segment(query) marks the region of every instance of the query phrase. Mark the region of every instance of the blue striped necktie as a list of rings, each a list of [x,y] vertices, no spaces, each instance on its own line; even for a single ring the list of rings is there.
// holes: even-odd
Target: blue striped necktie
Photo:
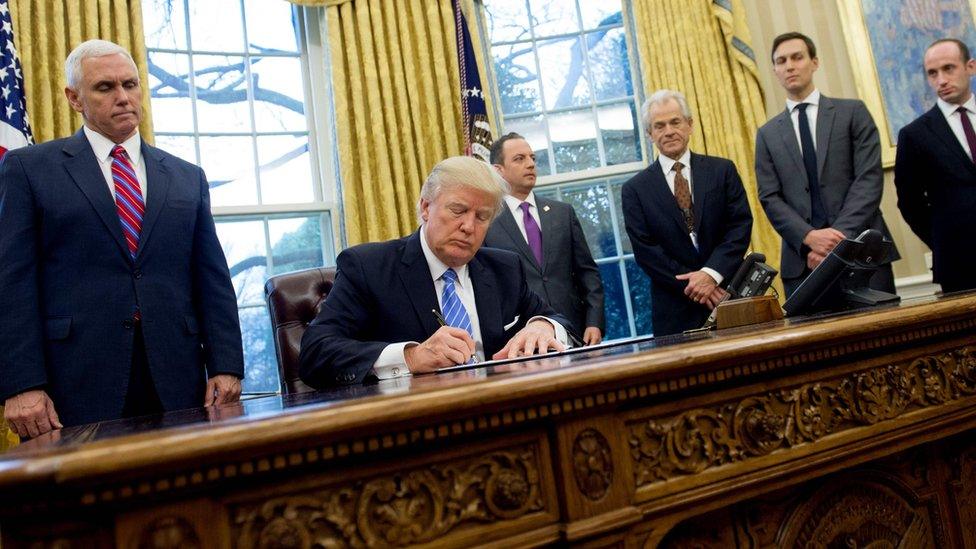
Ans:
[[[469,315],[457,293],[455,284],[457,280],[457,274],[453,269],[449,268],[441,277],[444,283],[442,294],[442,310],[445,320],[449,326],[463,329],[473,336],[473,331]]]

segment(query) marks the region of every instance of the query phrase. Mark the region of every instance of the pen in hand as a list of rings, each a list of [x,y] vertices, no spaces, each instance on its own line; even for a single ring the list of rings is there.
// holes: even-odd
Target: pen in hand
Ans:
[[[440,326],[449,326],[442,314],[436,309],[432,309],[431,311],[434,315],[437,321]],[[477,362],[476,354],[472,354],[470,358],[467,363],[469,364]]]

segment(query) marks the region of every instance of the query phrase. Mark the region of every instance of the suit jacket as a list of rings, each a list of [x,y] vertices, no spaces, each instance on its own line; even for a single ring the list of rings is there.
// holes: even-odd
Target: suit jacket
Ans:
[[[684,330],[701,327],[709,314],[709,309],[690,300],[684,293],[687,282],[675,279],[676,275],[709,267],[722,275],[726,284],[740,264],[750,241],[752,217],[741,180],[733,163],[726,159],[692,153],[690,162],[694,217],[698,244],[697,251],[689,238],[683,217],[658,160],[623,184],[621,199],[626,229],[630,238],[636,261],[651,279],[652,317],[655,336],[678,333]]]
[[[522,260],[530,289],[548,302],[551,307],[571,321],[577,334],[581,335],[586,327],[596,327],[604,332],[604,294],[600,273],[593,259],[579,221],[571,205],[535,196],[541,225],[543,248],[543,265],[539,265],[521,232],[510,209],[506,206],[489,228],[484,245],[490,247],[504,249],[517,253]]]
[[[849,238],[857,237],[864,229],[877,229],[890,241],[891,236],[879,209],[883,188],[880,148],[878,132],[869,112],[861,101],[821,96],[817,116],[815,140],[822,201],[827,215],[827,225],[841,231]],[[809,231],[818,228],[810,226],[811,210],[809,185],[800,149],[789,111],[785,110],[758,129],[756,148],[756,168],[759,197],[768,218],[782,238],[781,276],[785,279],[801,277],[806,269],[806,255],[809,250],[803,244],[803,239]],[[897,250],[893,247],[887,263],[899,258]]]
[[[898,207],[915,234],[933,250],[933,281],[940,283],[945,292],[976,288],[976,257],[971,252],[973,235],[976,231],[976,167],[952,132],[941,110],[936,106],[902,129],[899,134],[895,170],[895,181],[898,197]]]
[[[0,315],[0,400],[35,387],[47,390],[64,425],[120,418],[128,385],[134,342],[133,312],[139,307],[149,368],[161,402],[166,410],[202,406],[206,377],[224,373],[243,376],[243,359],[236,299],[210,211],[208,185],[203,170],[143,142],[141,152],[147,175],[146,209],[136,259],[131,260],[114,201],[88,140],[82,130],[70,137],[8,152],[0,164]]]
[[[382,351],[388,344],[407,341],[423,342],[440,328],[432,310],[439,310],[435,288],[420,242],[420,231],[407,237],[384,242],[363,244],[345,250],[338,256],[335,283],[316,318],[309,325],[303,337],[300,355],[300,377],[305,383],[318,388],[364,382]],[[485,356],[491,358],[532,316],[543,315],[564,323],[538,296],[529,290],[524,270],[518,257],[509,251],[481,248],[468,265],[473,288]]]

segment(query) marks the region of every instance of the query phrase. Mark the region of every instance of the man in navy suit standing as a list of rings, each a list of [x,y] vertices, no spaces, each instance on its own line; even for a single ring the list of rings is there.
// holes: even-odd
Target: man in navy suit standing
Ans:
[[[85,126],[71,137],[8,152],[0,165],[0,345],[0,392],[7,421],[20,436],[35,436],[63,426],[148,414],[175,409],[232,402],[239,398],[243,359],[235,295],[211,215],[207,180],[201,169],[144,143],[140,138],[141,86],[136,66],[128,51],[111,42],[92,40],[79,45],[66,59],[66,96],[71,106],[83,116]]]
[[[915,234],[931,248],[933,253],[933,279],[947,292],[976,288],[976,257],[972,253],[972,236],[976,231],[976,156],[976,100],[971,90],[971,79],[976,73],[976,60],[971,58],[969,49],[961,40],[943,39],[935,42],[927,49],[924,58],[924,68],[929,84],[938,95],[937,105],[903,128],[899,133],[896,158],[895,177],[899,209]]]
[[[702,326],[711,311],[727,294],[722,285],[737,269],[749,244],[753,220],[741,180],[733,163],[726,159],[692,153],[688,146],[694,122],[683,94],[669,90],[658,90],[642,106],[642,120],[646,131],[659,151],[657,160],[624,184],[621,198],[626,228],[632,244],[636,261],[651,279],[652,319],[654,336],[673,334]]]
[[[471,157],[449,157],[436,165],[422,187],[418,207],[421,228],[405,238],[356,246],[343,251],[338,257],[335,284],[303,337],[300,356],[300,378],[313,387],[355,384],[378,379],[390,379],[474,361],[532,355],[552,349],[564,350],[567,319],[560,317],[528,287],[525,271],[518,256],[510,251],[481,247],[489,226],[501,210],[507,185],[486,163]]]
[[[510,250],[520,256],[524,264],[530,288],[561,314],[570,320],[576,333],[581,335],[584,345],[601,343],[605,323],[603,286],[599,270],[592,256],[580,223],[572,206],[566,203],[539,197],[533,192],[536,182],[535,155],[527,141],[518,133],[509,133],[497,139],[491,148],[491,163],[510,186],[512,192],[505,196],[505,207],[489,228],[485,241],[486,246]]]

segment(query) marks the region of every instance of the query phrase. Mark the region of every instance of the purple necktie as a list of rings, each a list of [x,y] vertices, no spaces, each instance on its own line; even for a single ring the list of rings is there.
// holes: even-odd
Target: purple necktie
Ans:
[[[976,163],[976,134],[969,118],[967,109],[964,107],[960,107],[956,110],[960,115],[962,125],[970,151],[970,156]]]
[[[526,234],[527,242],[535,257],[539,266],[543,266],[542,238],[541,231],[535,220],[530,213],[531,204],[527,202],[521,202],[520,207],[523,211],[523,222]]]

